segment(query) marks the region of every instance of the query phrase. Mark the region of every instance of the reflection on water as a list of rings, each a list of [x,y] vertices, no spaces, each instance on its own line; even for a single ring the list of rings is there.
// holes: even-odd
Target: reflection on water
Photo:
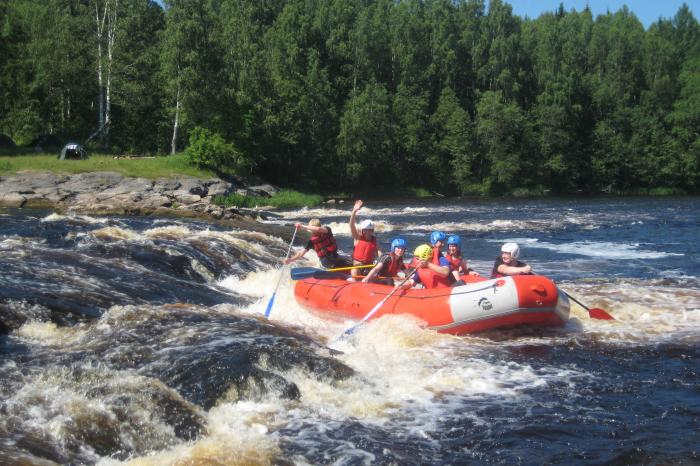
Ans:
[[[0,219],[0,336],[0,464],[118,464],[453,464],[690,463],[699,461],[697,375],[700,370],[699,204],[696,199],[445,201],[413,205],[368,203],[359,217],[374,219],[383,249],[396,234],[405,236],[411,245],[424,241],[431,230],[439,228],[461,235],[470,265],[487,274],[501,242],[521,242],[524,260],[588,306],[605,308],[616,321],[591,320],[586,310],[574,305],[570,322],[561,329],[522,328],[457,337],[426,331],[412,318],[390,315],[364,326],[350,337],[338,338],[350,322],[327,322],[297,306],[288,269],[278,269],[288,245],[283,239],[254,231],[231,230],[202,222],[166,219],[72,216],[30,211],[5,211]],[[318,216],[335,229],[343,253],[350,250],[347,206],[284,213],[274,222],[288,224]],[[280,277],[270,321],[261,316]],[[318,266],[317,258],[307,256],[299,265]]]

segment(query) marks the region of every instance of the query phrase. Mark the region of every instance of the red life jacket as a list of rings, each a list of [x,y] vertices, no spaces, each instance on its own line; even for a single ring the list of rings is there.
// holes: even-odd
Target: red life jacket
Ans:
[[[438,247],[432,246],[433,254],[433,256],[431,262],[436,265],[440,265],[440,261],[439,260],[442,256],[441,252]]]
[[[337,246],[336,241],[334,237],[330,228],[326,227],[329,233],[325,234],[313,235],[310,239],[315,251],[320,259],[329,254],[334,255],[337,251]]]
[[[364,240],[363,238],[359,239],[357,243],[354,247],[353,254],[352,256],[353,260],[361,262],[366,264],[371,263],[376,259],[377,253],[378,248],[377,247],[376,237],[373,236],[370,241]]]
[[[462,264],[463,260],[461,256],[453,256],[449,254],[448,253],[445,257],[450,263],[450,270],[453,271],[459,271],[460,268]]]
[[[449,278],[449,276],[443,276],[434,271],[427,267],[419,267],[416,271],[421,282],[426,288],[435,288],[450,287],[451,285]]]

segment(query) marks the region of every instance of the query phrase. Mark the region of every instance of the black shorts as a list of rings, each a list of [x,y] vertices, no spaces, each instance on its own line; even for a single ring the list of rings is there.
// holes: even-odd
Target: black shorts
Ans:
[[[337,255],[333,256],[327,255],[320,259],[322,266],[327,269],[346,267],[351,266],[351,262],[347,259]]]

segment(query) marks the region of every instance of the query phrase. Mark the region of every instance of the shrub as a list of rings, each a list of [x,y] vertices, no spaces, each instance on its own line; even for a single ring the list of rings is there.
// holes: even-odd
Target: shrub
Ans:
[[[230,169],[237,173],[242,173],[249,168],[249,164],[247,160],[239,150],[232,143],[226,143],[222,136],[207,129],[197,126],[189,132],[189,144],[185,152],[189,163],[199,168],[207,168],[220,171],[228,171],[225,169]]]
[[[5,117],[0,126],[4,127],[9,133],[14,142],[18,146],[26,146],[32,141],[41,130],[42,124],[42,120],[38,113],[31,107],[10,110]]]
[[[291,190],[282,190],[270,197],[249,196],[233,193],[226,196],[215,196],[214,203],[228,207],[233,206],[242,207],[271,206],[284,209],[307,207],[311,207],[319,205],[324,200],[320,195],[306,194]]]

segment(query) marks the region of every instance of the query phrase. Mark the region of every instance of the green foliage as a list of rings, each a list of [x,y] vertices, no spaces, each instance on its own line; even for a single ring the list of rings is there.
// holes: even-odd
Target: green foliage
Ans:
[[[461,194],[466,192],[467,186],[479,182],[478,168],[475,163],[476,157],[476,150],[472,123],[468,113],[461,107],[453,90],[448,87],[443,90],[436,111],[431,118],[431,123],[433,138],[432,152],[427,158],[428,164],[431,168],[433,175],[439,179],[444,189],[450,192],[455,190]],[[457,189],[453,189],[456,184]]]
[[[525,151],[528,134],[528,122],[522,110],[513,102],[504,102],[503,95],[500,91],[488,91],[483,94],[477,107],[476,132],[479,144],[483,149],[482,155],[490,167],[489,172],[482,174],[492,188],[504,193],[519,186],[521,177],[528,166]]]
[[[342,178],[353,184],[363,186],[385,178],[386,174],[381,171],[391,162],[392,134],[390,107],[387,91],[381,84],[370,82],[361,92],[351,97],[348,102],[341,118],[339,139],[337,148],[340,159],[345,162],[345,172]]]
[[[190,135],[189,144],[185,152],[189,163],[199,168],[223,171],[227,169],[231,169],[236,173],[243,174],[247,167],[247,162],[241,153],[231,144],[225,142],[222,136],[217,133],[213,133],[208,129],[197,126],[190,131]]]
[[[190,130],[197,129],[189,152],[195,165],[229,173],[251,173],[278,184],[350,192],[372,189],[390,193],[406,182],[431,192],[473,194],[608,192],[629,192],[662,187],[696,193],[700,188],[699,87],[700,25],[685,4],[672,19],[661,19],[646,30],[627,7],[595,17],[588,8],[579,12],[560,9],[534,19],[518,18],[505,0],[418,0],[355,2],[336,0],[275,0],[264,2],[165,0],[165,9],[156,2],[120,0],[112,52],[102,65],[105,80],[109,71],[110,125],[88,148],[143,154],[159,153],[172,147],[185,148]],[[107,35],[98,42],[95,8],[105,0],[0,0],[0,131],[24,145],[43,135],[82,142],[98,128],[100,104],[106,104],[106,83],[98,84],[97,42],[107,47]]]
[[[292,190],[281,190],[270,197],[251,196],[247,196],[235,193],[232,193],[226,196],[215,196],[214,203],[224,206],[229,207],[233,206],[238,207],[251,207],[270,206],[278,208],[286,209],[308,207],[313,207],[322,203],[323,199],[320,195],[306,194]]]
[[[9,136],[12,138],[17,146],[25,146],[31,143],[31,141],[41,133],[42,121],[37,111],[30,107],[11,110],[0,123]]]

